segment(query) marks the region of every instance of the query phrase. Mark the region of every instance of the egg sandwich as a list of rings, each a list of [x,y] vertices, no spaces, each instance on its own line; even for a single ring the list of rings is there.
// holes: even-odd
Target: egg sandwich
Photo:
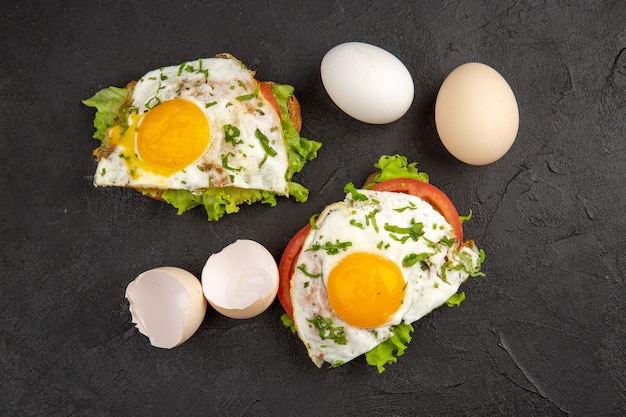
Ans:
[[[153,70],[122,88],[113,87],[105,88],[83,103],[97,109],[94,124],[96,130],[94,137],[102,142],[93,153],[98,163],[93,181],[95,186],[113,186],[133,188],[150,197],[165,201],[177,208],[179,214],[199,205],[204,207],[210,220],[216,220],[227,214],[239,211],[239,205],[260,202],[275,206],[277,196],[293,196],[299,203],[308,200],[308,189],[291,179],[303,168],[306,162],[316,157],[321,144],[299,136],[302,123],[299,105],[293,94],[293,87],[271,82],[260,82],[255,79],[255,73],[230,54],[220,54],[213,58],[195,60]]]
[[[367,363],[382,371],[387,364],[396,362],[411,339],[412,324],[444,304],[455,306],[465,299],[464,293],[457,290],[470,276],[479,276],[485,253],[471,240],[464,241],[461,223],[469,217],[459,217],[457,210],[443,192],[428,183],[428,176],[416,169],[415,164],[407,164],[406,158],[397,155],[381,157],[377,165],[380,171],[368,179],[364,187],[358,189],[351,183],[345,186],[345,200],[329,205],[294,236],[284,251],[279,267],[280,280],[278,295],[285,310],[282,320],[303,342],[311,359],[318,367],[326,362],[333,367],[342,365],[365,353]]]

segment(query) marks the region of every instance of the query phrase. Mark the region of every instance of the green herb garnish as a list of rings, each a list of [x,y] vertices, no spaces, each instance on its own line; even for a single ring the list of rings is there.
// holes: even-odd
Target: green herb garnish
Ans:
[[[356,221],[356,219],[351,219],[349,223],[351,225],[361,229],[364,229],[363,223]]]
[[[425,252],[417,254],[413,253],[407,255],[403,258],[402,263],[404,267],[410,267],[414,265],[419,262],[423,261],[427,259],[432,255],[430,254]]]
[[[221,156],[221,159],[223,168],[232,171],[240,172],[242,168],[241,167],[237,168],[236,168],[229,166],[228,158],[231,156],[235,156],[236,155],[232,153],[228,153]],[[233,179],[231,175],[231,183]]]
[[[322,276],[322,274],[321,273],[315,274],[313,274],[307,271],[306,266],[303,264],[301,264],[297,266],[297,269],[301,271],[303,274],[310,278],[318,278]]]
[[[318,243],[313,244],[310,248],[306,249],[306,251],[312,251],[325,250],[328,255],[334,255],[338,254],[340,250],[346,251],[348,247],[352,246],[352,242],[340,242],[337,239],[336,243],[327,242],[322,245]]]
[[[306,320],[319,331],[319,335],[322,340],[333,340],[336,344],[343,345],[347,344],[347,340],[345,335],[343,326],[334,326],[331,318],[325,318],[317,314],[311,319]]]
[[[379,228],[377,224],[375,216],[381,210],[375,209],[374,209],[365,216],[366,224],[368,226],[371,224],[377,234],[379,232]]]
[[[225,124],[224,127],[225,141],[234,145],[237,145],[243,143],[243,140],[236,140],[240,135],[240,130],[235,126],[231,124]]]
[[[240,102],[252,99],[256,97],[257,97],[260,88],[260,84],[257,84],[257,85],[254,92],[253,93],[239,96],[236,97],[236,101],[237,100]],[[245,84],[244,87],[245,89]]]
[[[358,191],[352,182],[348,182],[350,183],[346,184],[343,191],[346,193],[350,193],[352,199],[356,201],[364,201],[368,199],[368,197]]]
[[[255,132],[255,136],[259,139],[264,150],[268,155],[273,157],[277,155],[277,153],[269,144],[269,139],[257,128]]]
[[[415,222],[415,220],[411,219],[411,227],[403,227],[392,225],[385,223],[384,228],[386,231],[400,235],[407,235],[400,238],[394,235],[390,235],[390,237],[403,243],[407,241],[410,238],[416,241],[424,235],[423,227],[423,223],[419,222]]]

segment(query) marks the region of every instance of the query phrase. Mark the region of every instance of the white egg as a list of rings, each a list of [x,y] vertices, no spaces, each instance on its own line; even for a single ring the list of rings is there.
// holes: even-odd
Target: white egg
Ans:
[[[336,46],[327,52],[321,63],[321,78],[324,86],[331,99],[339,108],[352,117],[363,122],[373,124],[381,124],[393,122],[403,116],[408,110],[413,101],[414,93],[414,85],[411,75],[404,64],[391,53],[379,47],[370,44],[359,42],[348,42]]]
[[[506,154],[515,140],[519,125],[519,113],[515,95],[506,80],[494,69],[484,64],[474,62],[459,66],[446,77],[438,93],[435,108],[435,119],[437,131],[443,144],[449,152],[459,160],[472,165],[485,165],[496,161]]]
[[[128,300],[133,322],[141,333],[147,336],[153,346],[161,348],[172,348],[181,344],[190,338],[198,329],[204,318],[206,310],[206,303],[199,280],[188,271],[175,267],[159,267],[145,272],[141,274],[127,286],[125,295]]]
[[[207,261],[202,272],[202,285],[205,296],[212,307],[225,316],[238,319],[250,318],[259,315],[271,305],[277,294],[278,288],[278,267],[273,257],[265,247],[252,240],[238,240],[217,253],[211,255]]]
[[[365,190],[358,190],[363,197],[356,199],[349,193],[344,201],[328,205],[317,219],[317,227],[306,237],[293,274],[290,293],[293,306],[293,320],[299,336],[304,343],[313,362],[320,366],[325,361],[334,365],[341,364],[369,351],[393,335],[393,326],[403,322],[409,324],[419,319],[447,301],[467,278],[472,263],[478,262],[478,250],[473,246],[458,247],[453,240],[455,235],[452,228],[438,211],[422,198],[402,193]]]

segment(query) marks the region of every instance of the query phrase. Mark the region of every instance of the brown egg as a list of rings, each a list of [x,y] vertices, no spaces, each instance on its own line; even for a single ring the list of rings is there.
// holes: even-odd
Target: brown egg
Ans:
[[[472,165],[484,165],[494,162],[506,154],[515,140],[519,125],[519,112],[515,96],[508,83],[495,69],[483,64],[474,62],[459,66],[446,77],[439,91],[435,106],[435,122],[440,139],[448,151],[459,160]]]

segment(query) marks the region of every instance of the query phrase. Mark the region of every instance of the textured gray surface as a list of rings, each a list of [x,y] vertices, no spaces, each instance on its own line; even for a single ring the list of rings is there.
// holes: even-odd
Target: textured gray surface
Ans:
[[[19,2],[4,7],[0,22],[0,191],[3,197],[0,209],[0,415],[174,416],[393,415],[621,415],[626,408],[625,302],[626,238],[626,2],[551,2],[236,1],[148,2]],[[209,255],[238,238],[258,239],[278,260],[290,236],[326,204],[342,198],[344,183],[363,181],[381,154],[407,154],[454,201],[461,213],[475,212],[464,233],[487,251],[486,277],[465,283],[466,300],[459,309],[441,308],[416,324],[414,338],[404,356],[380,375],[361,358],[337,369],[317,369],[308,359],[303,346],[278,322],[282,311],[277,301],[265,314],[247,321],[230,320],[210,310],[198,332],[185,344],[170,351],[153,348],[131,325],[124,294],[126,284],[142,271],[161,265],[178,265],[198,275]],[[325,143],[317,158],[297,178],[311,190],[310,201],[302,205],[283,198],[276,207],[251,206],[216,223],[208,223],[201,208],[177,217],[175,209],[127,190],[93,188],[92,111],[80,103],[105,85],[122,85],[151,69],[228,51],[257,71],[258,78],[293,84],[303,108],[304,135]],[[492,65],[508,80],[518,99],[521,117],[517,140],[505,158],[483,168],[464,165],[447,154],[436,136],[433,108],[438,86],[453,68],[470,60]],[[323,91],[318,68],[324,53],[341,41],[368,41],[392,52],[408,66],[417,88],[414,103],[405,117],[391,125],[371,126],[353,120],[338,110]]]

